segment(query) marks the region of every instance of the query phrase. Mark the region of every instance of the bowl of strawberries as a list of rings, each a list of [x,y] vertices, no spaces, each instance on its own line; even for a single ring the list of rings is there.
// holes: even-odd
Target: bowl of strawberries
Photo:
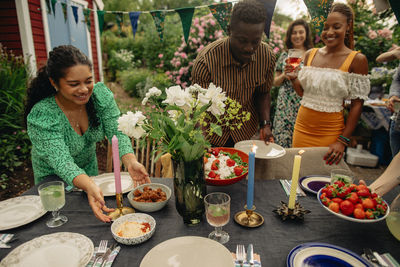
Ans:
[[[319,190],[317,196],[319,202],[326,210],[335,215],[346,220],[363,223],[372,223],[384,220],[388,216],[390,209],[386,201],[375,193],[372,193],[366,185],[362,184],[349,184],[342,180],[338,180],[332,184],[328,184]]]
[[[204,157],[204,164],[206,184],[210,185],[221,186],[233,184],[241,180],[248,175],[248,154],[241,151],[233,148],[223,147],[216,147],[208,150]]]

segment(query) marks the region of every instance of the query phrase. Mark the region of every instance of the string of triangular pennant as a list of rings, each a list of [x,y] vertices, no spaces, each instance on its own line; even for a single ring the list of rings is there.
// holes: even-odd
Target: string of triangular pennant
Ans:
[[[161,41],[163,40],[164,25],[166,14],[170,12],[177,12],[181,19],[184,38],[187,43],[189,35],[195,8],[208,8],[223,30],[227,33],[227,28],[229,21],[232,8],[232,4],[240,0],[235,0],[231,2],[220,3],[191,7],[179,8],[167,10],[139,11],[127,12],[129,11],[115,11],[95,10],[88,8],[82,8],[83,12],[84,20],[89,30],[91,25],[90,16],[90,12],[96,12],[101,34],[103,30],[104,18],[105,13],[110,13],[115,15],[116,23],[120,30],[123,23],[123,15],[128,13],[131,24],[134,38],[136,33],[140,15],[146,13],[150,14],[153,18],[155,26]],[[322,31],[323,25],[333,1],[334,0],[303,0],[307,7],[311,18],[311,23],[319,35]],[[61,5],[65,21],[67,21],[67,6],[71,6],[75,22],[78,23],[78,7],[73,5],[64,3],[57,0],[45,0],[48,14],[55,13],[56,3],[60,3]],[[276,3],[276,0],[258,0],[263,3],[268,15],[265,27],[265,33],[269,39],[270,26]],[[396,16],[399,20],[400,14],[399,15],[400,4],[395,0],[389,0],[389,1]]]

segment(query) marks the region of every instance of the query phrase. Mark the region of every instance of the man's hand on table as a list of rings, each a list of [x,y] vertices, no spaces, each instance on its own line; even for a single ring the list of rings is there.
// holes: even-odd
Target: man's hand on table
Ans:
[[[262,140],[266,142],[267,143],[271,142],[272,144],[274,141],[274,137],[273,137],[271,129],[269,125],[266,125],[260,128],[260,140]]]

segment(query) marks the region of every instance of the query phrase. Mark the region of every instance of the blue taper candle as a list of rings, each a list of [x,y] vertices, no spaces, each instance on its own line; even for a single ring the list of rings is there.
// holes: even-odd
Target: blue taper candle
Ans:
[[[249,153],[248,172],[248,179],[247,198],[247,209],[252,209],[253,205],[254,191],[254,178],[255,158],[255,153],[254,151],[250,151]]]

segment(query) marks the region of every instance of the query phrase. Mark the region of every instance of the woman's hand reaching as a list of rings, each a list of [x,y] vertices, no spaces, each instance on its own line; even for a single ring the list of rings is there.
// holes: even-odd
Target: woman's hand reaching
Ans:
[[[329,149],[327,153],[325,154],[324,159],[325,161],[326,159],[326,164],[332,165],[332,164],[336,163],[336,165],[339,164],[339,163],[342,158],[344,154],[345,146],[341,142],[337,141],[335,142],[329,146]]]
[[[88,187],[86,191],[88,198],[89,205],[90,205],[94,214],[100,221],[107,222],[111,222],[111,217],[103,213],[104,212],[108,213],[114,211],[114,209],[108,208],[105,204],[103,194],[100,188],[93,182],[92,183],[92,184]]]
[[[130,175],[133,180],[134,184],[134,188],[135,187],[139,185],[147,183],[151,183],[149,176],[145,168],[142,164],[137,161],[136,157],[132,154],[127,154],[122,157],[122,160],[124,164],[127,168]]]

